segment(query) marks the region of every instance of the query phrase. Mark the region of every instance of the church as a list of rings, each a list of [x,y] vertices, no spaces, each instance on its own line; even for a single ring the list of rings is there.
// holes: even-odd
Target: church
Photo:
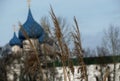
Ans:
[[[0,78],[0,81],[65,81],[65,79],[63,67],[61,63],[61,61],[59,61],[60,57],[59,55],[60,51],[57,47],[55,43],[54,39],[51,38],[40,24],[34,19],[31,8],[30,7],[30,1],[28,0],[28,13],[26,21],[23,24],[19,23],[20,28],[19,29],[18,33],[17,34],[14,28],[13,37],[10,38],[9,45],[11,46],[11,50],[10,54],[6,57],[4,59],[4,63],[5,61],[6,65],[3,64],[3,68],[1,68],[6,70],[4,76],[6,77],[5,80],[1,80]],[[99,64],[95,59],[99,59],[100,58],[86,58],[84,59],[87,69],[87,76],[88,81],[101,81],[101,74],[100,72],[101,68]],[[67,65],[66,68],[66,76],[70,76],[66,78],[66,81],[86,81],[84,80],[85,79],[81,80],[81,74],[79,71],[80,65],[78,65],[76,59],[72,59],[73,61],[74,76]],[[107,68],[105,67],[102,68],[102,71],[106,72],[108,69],[111,73],[112,71],[113,69],[113,63],[111,62],[112,63],[108,63],[108,67]],[[118,62],[116,67],[116,71],[118,71],[116,78],[117,81],[120,80],[120,63]],[[113,77],[113,73],[112,73],[108,76],[107,75],[106,81],[113,81],[112,79]],[[54,68],[49,66],[51,65],[51,64],[55,66]],[[109,57],[105,57],[105,59],[108,58],[109,60]],[[119,59],[118,57],[115,58]],[[55,56],[56,54],[56,58]],[[90,60],[92,59],[92,61]]]
[[[12,56],[8,58],[11,62],[7,65],[6,71],[7,69],[7,80],[10,81],[39,81],[38,78],[39,80],[42,74],[44,76],[42,80],[46,80],[46,76],[43,67],[45,67],[44,65],[45,61],[52,62],[51,56],[52,58],[53,56],[53,54],[57,52],[55,46],[54,42],[47,34],[44,29],[41,25],[37,23],[32,14],[30,7],[30,3],[28,3],[28,15],[25,23],[23,24],[19,23],[20,29],[19,27],[18,35],[14,30],[13,36],[9,42],[9,44],[11,47],[11,51],[12,51],[10,55]],[[48,51],[45,51],[45,49],[48,49]],[[43,55],[46,54],[46,57]],[[27,70],[22,70],[25,69]],[[27,73],[25,72],[28,71]],[[42,73],[41,75],[39,74]],[[40,72],[39,70],[40,68]],[[15,28],[14,29],[15,31]]]

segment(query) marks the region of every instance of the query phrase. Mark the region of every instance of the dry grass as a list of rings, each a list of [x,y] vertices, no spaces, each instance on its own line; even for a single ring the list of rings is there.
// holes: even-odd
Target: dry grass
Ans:
[[[59,49],[60,53],[61,57],[60,56],[61,60],[61,61],[63,65],[62,68],[63,66],[64,77],[64,81],[67,81],[67,76],[69,80],[70,81],[70,77],[68,76],[66,67],[65,63],[68,58],[69,54],[69,51],[67,45],[66,45],[64,41],[63,43],[64,38],[63,40],[63,35],[60,28],[61,28],[59,24],[56,16],[53,11],[52,7],[51,6],[51,10],[50,14],[55,28],[55,36],[57,39],[58,45],[60,49],[60,51]]]
[[[68,73],[67,74],[66,64],[65,66],[66,59],[69,63],[68,64],[69,67],[70,65],[70,69],[73,75],[74,73],[74,69],[72,61],[69,60],[69,58],[70,52],[68,47],[66,43],[64,42],[62,41],[64,41],[63,37],[63,33],[61,33],[61,29],[59,28],[61,28],[53,11],[52,6],[51,8],[51,12],[50,13],[52,20],[54,24],[55,30],[55,35],[57,39],[58,45],[60,49],[61,59],[63,65],[62,68],[63,66],[64,77],[64,81],[67,81],[67,76],[69,81],[70,81],[70,77]],[[80,66],[79,70],[81,71],[81,76],[82,74],[81,79],[85,79],[85,81],[87,81],[87,76],[86,65],[84,64],[83,57],[83,51],[81,43],[80,34],[80,33],[77,21],[75,17],[74,16],[75,27],[74,25],[75,33],[72,33],[73,39],[74,37],[75,52],[77,54],[79,61]]]

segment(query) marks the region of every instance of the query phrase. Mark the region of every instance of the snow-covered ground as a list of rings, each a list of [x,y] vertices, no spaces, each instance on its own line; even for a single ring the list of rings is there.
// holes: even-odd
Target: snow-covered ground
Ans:
[[[101,70],[99,65],[87,65],[87,69],[88,81],[103,81],[100,79],[102,79],[101,76]],[[80,81],[80,71],[78,71],[78,70],[80,66],[74,66],[74,74],[72,74],[72,73],[68,68],[67,66],[67,73],[65,77],[67,77],[67,80],[66,81],[75,81]],[[59,73],[54,76],[56,76],[55,81],[64,81],[64,74],[65,70],[64,72],[63,67],[56,67],[56,69],[58,72]],[[107,73],[106,70],[108,71],[109,68],[110,76],[111,81],[113,81],[113,64],[107,64],[106,68],[102,67],[103,76],[103,78],[106,73]],[[9,73],[8,74],[8,79],[11,81],[12,81],[14,77],[13,78],[13,73],[10,73],[12,72],[13,69],[17,74],[19,78],[20,71],[21,70],[19,70],[21,65],[18,65],[17,63],[16,68],[18,69],[16,69],[13,67],[11,67],[10,71],[12,71]],[[120,81],[120,63],[117,63],[116,66],[116,81]],[[67,76],[71,77],[70,78],[70,80],[68,80],[69,78]],[[107,80],[105,81],[109,81],[108,78],[106,78]],[[99,79],[99,80],[96,79],[96,77]],[[15,63],[16,65],[16,61],[14,61]],[[16,80],[19,81],[19,79]]]
[[[88,65],[87,67],[88,81],[97,81],[96,78],[96,77],[100,80],[101,79],[100,75],[101,77],[100,66],[98,65]],[[79,66],[74,66],[74,76],[70,71],[70,76],[69,74],[71,81],[80,81],[80,73],[78,73],[78,70]],[[111,81],[113,81],[113,64],[109,64],[108,63],[107,68],[102,68],[102,72],[104,73],[103,76],[105,75],[107,69],[109,69],[110,75],[110,77]],[[58,67],[56,68],[58,72],[58,75],[55,76],[57,76],[56,81],[60,81],[61,78],[61,81],[65,81],[64,80],[63,68],[62,67]],[[120,63],[117,63],[116,68],[116,81],[120,81]],[[108,77],[107,80],[108,81]],[[68,71],[68,68],[67,69]]]

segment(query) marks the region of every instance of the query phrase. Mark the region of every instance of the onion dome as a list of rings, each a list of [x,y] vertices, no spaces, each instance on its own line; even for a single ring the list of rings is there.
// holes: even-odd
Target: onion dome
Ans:
[[[45,33],[43,32],[41,36],[38,38],[39,42],[39,43],[43,43],[45,39]]]
[[[22,26],[25,31],[29,37],[30,38],[39,38],[43,35],[44,31],[42,27],[35,21],[32,15],[30,8],[29,9],[28,16],[26,21]],[[19,31],[19,39],[23,41],[24,40],[26,39],[23,33],[22,32],[21,28]]]
[[[11,47],[12,46],[17,45],[21,47],[22,44],[19,38],[17,37],[15,32],[14,31],[14,36],[13,37],[10,41],[9,43]]]

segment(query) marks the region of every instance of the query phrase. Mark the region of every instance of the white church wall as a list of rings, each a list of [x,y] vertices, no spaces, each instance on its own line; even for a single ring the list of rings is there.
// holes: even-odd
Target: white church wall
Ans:
[[[33,49],[33,48],[30,43],[29,40],[24,40],[23,43],[23,50],[26,51],[32,51]],[[30,39],[30,40],[33,45],[33,46],[38,47],[39,44],[38,39]]]
[[[16,53],[21,51],[22,49],[18,46],[16,45],[11,48],[12,52]]]

